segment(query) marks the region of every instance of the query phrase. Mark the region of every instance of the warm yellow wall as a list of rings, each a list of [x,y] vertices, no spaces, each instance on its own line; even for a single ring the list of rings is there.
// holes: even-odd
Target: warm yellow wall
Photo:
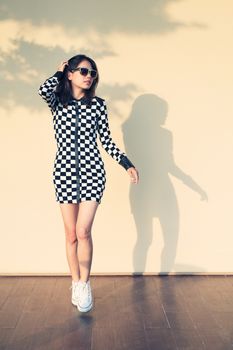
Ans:
[[[74,1],[67,11],[52,0],[43,8],[39,1],[34,9],[30,0],[2,2],[3,11],[0,18],[1,116],[0,134],[1,138],[1,218],[0,273],[69,273],[65,253],[65,240],[62,220],[59,207],[56,202],[52,180],[52,171],[56,148],[50,112],[37,93],[38,86],[46,77],[52,75],[60,61],[80,52],[88,54],[96,59],[102,79],[97,93],[108,101],[110,124],[114,141],[124,150],[140,172],[140,181],[138,185],[131,185],[126,171],[101,149],[107,172],[106,189],[93,226],[94,251],[92,273],[171,272],[233,272],[233,225],[232,221],[233,173],[232,157],[233,147],[232,89],[233,83],[232,11],[233,3],[229,0],[145,1],[99,1],[89,7],[89,2]]]

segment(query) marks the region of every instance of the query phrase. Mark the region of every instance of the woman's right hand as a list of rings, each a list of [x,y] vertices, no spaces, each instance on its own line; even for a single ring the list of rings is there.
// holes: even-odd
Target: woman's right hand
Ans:
[[[66,65],[68,65],[68,61],[62,61],[58,67],[58,69],[56,70],[63,72]]]

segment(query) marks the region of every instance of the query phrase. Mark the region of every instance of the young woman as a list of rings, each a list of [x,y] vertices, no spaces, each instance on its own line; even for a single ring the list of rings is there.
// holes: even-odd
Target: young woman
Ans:
[[[53,177],[56,199],[60,206],[66,237],[66,254],[72,278],[72,291],[71,302],[82,312],[89,312],[93,306],[93,300],[90,282],[90,273],[92,261],[93,245],[91,231],[94,218],[104,192],[106,179],[104,165],[96,141],[98,133],[102,145],[106,152],[127,171],[132,183],[138,183],[139,179],[138,171],[125,154],[116,146],[111,137],[108,120],[107,108],[105,100],[95,95],[96,88],[99,81],[99,74],[95,61],[88,56],[80,54],[73,57],[59,65],[56,73],[41,85],[38,92],[47,103],[52,113],[57,150],[54,164]]]

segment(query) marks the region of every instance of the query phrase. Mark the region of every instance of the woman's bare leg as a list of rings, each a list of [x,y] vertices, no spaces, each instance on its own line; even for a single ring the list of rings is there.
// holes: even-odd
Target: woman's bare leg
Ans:
[[[76,230],[78,241],[78,255],[80,274],[80,280],[85,282],[89,279],[92,261],[93,251],[93,245],[91,231],[96,211],[98,207],[99,203],[95,201],[84,201],[79,204],[79,209],[77,223]]]
[[[79,264],[77,256],[77,246],[78,244],[76,232],[76,225],[79,208],[79,204],[68,203],[68,204],[64,203],[60,203],[60,207],[63,219],[66,237],[66,253],[69,266],[72,278],[74,281],[78,281],[80,278],[80,273]]]

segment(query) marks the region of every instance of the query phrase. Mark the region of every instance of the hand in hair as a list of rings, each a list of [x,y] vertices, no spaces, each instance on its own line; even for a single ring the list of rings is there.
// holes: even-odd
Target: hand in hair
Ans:
[[[68,61],[62,61],[58,67],[58,69],[56,70],[63,72],[65,67],[68,63]]]

